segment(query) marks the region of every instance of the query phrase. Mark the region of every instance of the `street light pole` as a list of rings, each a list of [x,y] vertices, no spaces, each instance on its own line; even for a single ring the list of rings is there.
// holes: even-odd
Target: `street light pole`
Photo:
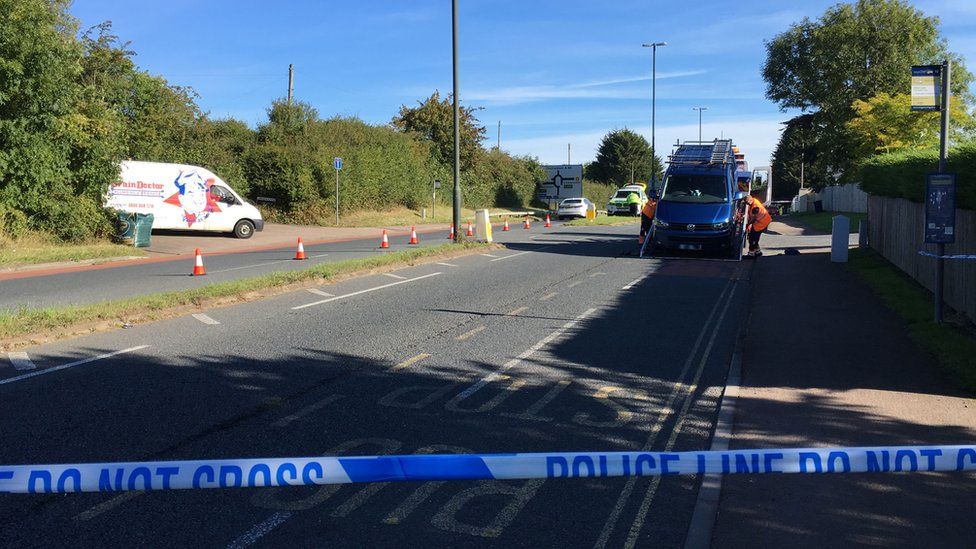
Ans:
[[[648,44],[642,44],[642,47],[648,47],[652,48],[652,124],[651,129],[652,137],[651,141],[652,157],[651,167],[652,171],[652,189],[656,187],[656,171],[655,167],[656,159],[656,141],[655,137],[656,115],[656,51],[657,47],[668,46],[667,42],[657,42]]]
[[[708,107],[697,106],[692,109],[698,111],[699,115],[699,137],[698,141],[701,142],[702,140],[702,111],[708,110]]]
[[[454,148],[453,203],[453,221],[456,242],[461,242],[460,219],[460,129],[459,98],[458,67],[458,0],[452,0],[452,58],[453,80],[453,126]]]

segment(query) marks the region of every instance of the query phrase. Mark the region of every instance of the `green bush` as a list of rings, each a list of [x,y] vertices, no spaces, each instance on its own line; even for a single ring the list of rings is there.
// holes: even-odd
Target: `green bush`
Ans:
[[[938,170],[938,152],[933,150],[922,150],[879,155],[868,159],[862,164],[860,172],[861,188],[866,192],[873,195],[907,199],[916,202],[924,202],[925,175]],[[976,143],[969,143],[951,149],[948,156],[948,171],[957,173],[957,207],[967,209],[976,210]]]

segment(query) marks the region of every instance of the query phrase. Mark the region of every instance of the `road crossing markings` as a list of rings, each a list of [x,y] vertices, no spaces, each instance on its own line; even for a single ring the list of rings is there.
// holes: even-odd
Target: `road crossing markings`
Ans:
[[[555,418],[538,415],[540,411],[552,401],[557,396],[571,384],[570,380],[561,380],[538,401],[523,412],[517,414],[513,413],[503,412],[499,415],[520,419],[545,422],[551,422]]]
[[[29,373],[6,379],[0,380],[0,385],[4,385],[31,378],[52,373],[70,368],[123,354],[137,351],[150,347],[148,345],[137,346],[80,360],[54,367],[41,370],[37,370]]]
[[[426,353],[422,353],[415,356],[405,360],[397,364],[390,369],[390,371],[398,371],[406,368],[418,362],[427,358],[431,357],[433,355]]]
[[[483,325],[475,328],[456,337],[456,340],[462,341],[467,339],[484,330],[488,327]]]
[[[264,536],[289,519],[293,513],[286,511],[279,511],[264,521],[256,525],[228,545],[228,549],[240,549],[251,546]]]
[[[307,288],[309,289],[305,289],[310,293],[324,297],[334,297],[334,294],[329,293],[324,291],[317,288]]]
[[[694,378],[691,383],[687,397],[678,415],[677,421],[665,446],[664,452],[670,452],[673,448],[682,428],[693,400],[694,394],[730,305],[737,286],[733,286],[720,315],[714,327],[708,343],[704,351]],[[629,549],[634,547],[660,482],[660,477],[654,477],[650,482],[635,519],[628,534],[624,547]]]
[[[205,314],[201,313],[192,314],[192,317],[205,324],[212,325],[218,325],[221,323]]]
[[[524,312],[530,308],[526,306],[522,306],[515,309],[507,313],[506,312],[506,316],[516,316],[523,312]]]
[[[285,427],[291,423],[308,415],[332,403],[345,397],[342,395],[330,395],[325,398],[283,418],[271,424],[276,427]]]
[[[437,262],[434,264],[438,265],[450,267],[458,267],[458,265],[444,262]]]
[[[382,273],[384,277],[385,276],[396,279],[401,280],[405,280],[408,278],[403,276],[392,273]]]
[[[546,301],[558,295],[558,292],[553,292],[539,298],[539,301]]]
[[[34,370],[36,367],[26,352],[8,352],[8,359],[14,368],[19,371],[23,371]]]
[[[647,451],[652,448],[663,425],[671,414],[680,392],[684,385],[683,381],[687,375],[702,343],[723,300],[728,296],[730,302],[732,293],[728,290],[733,286],[730,281],[725,287],[713,306],[709,314],[675,383],[665,404],[651,428],[649,435],[641,451]],[[608,518],[595,545],[596,549],[606,547],[613,531],[636,484],[637,478],[635,477],[628,480]],[[689,385],[689,399],[694,391],[694,387]],[[702,361],[699,368],[703,368],[704,361]],[[713,331],[718,332],[717,324]]]
[[[459,401],[469,397],[490,383],[502,377],[504,373],[518,365],[523,361],[527,359],[574,327],[586,318],[597,311],[597,308],[591,308],[559,328],[516,357],[502,365],[498,370],[486,376],[460,393],[455,399]]]
[[[298,310],[322,304],[340,300],[387,288],[436,276],[443,274],[442,271],[403,280],[355,292],[338,296],[334,296],[326,299],[298,306],[292,308],[292,310]]]
[[[132,491],[125,492],[113,498],[94,506],[74,517],[75,520],[82,521],[90,520],[122,504],[145,494],[145,491]]]

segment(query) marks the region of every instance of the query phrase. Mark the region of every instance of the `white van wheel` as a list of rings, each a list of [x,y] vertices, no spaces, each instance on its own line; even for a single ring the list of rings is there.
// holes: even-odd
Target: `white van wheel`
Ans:
[[[254,230],[254,225],[251,221],[247,220],[241,220],[235,225],[234,230],[234,237],[242,239],[247,239],[253,236]]]

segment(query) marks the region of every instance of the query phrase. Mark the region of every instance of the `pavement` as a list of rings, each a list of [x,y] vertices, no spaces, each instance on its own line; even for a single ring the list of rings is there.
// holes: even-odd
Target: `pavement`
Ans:
[[[951,385],[931,358],[916,347],[908,337],[904,322],[842,265],[830,263],[826,253],[764,257],[755,263],[747,333],[743,341],[742,370],[731,448],[972,444],[976,437],[976,400]],[[832,547],[836,546],[933,547],[972,547],[976,534],[976,523],[972,519],[976,474],[916,474],[848,475],[736,475],[725,477],[713,541],[715,547]]]
[[[737,331],[747,307],[748,263],[641,259],[634,257],[634,227],[571,227],[512,243],[509,249],[415,266],[301,291],[158,322],[25,349],[36,370],[22,371],[0,362],[0,463],[41,463],[239,457],[580,450],[689,450],[708,446]],[[696,476],[651,479],[607,479],[403,483],[301,488],[102,494],[0,496],[0,546],[157,546],[162,539],[171,546],[364,546],[457,545],[494,547],[679,545],[685,537],[696,498]]]

